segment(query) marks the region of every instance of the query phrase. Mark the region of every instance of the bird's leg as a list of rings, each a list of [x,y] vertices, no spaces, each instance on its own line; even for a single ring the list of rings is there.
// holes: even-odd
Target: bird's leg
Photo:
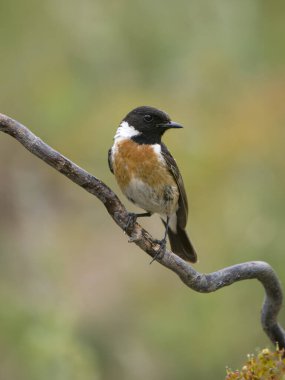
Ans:
[[[161,256],[162,258],[165,252],[166,247],[166,243],[169,226],[170,217],[168,215],[167,218],[165,229],[165,233],[164,236],[162,240],[155,240],[156,243],[160,244],[160,248],[158,252],[155,255],[151,261],[150,264],[152,264],[152,262],[157,260],[158,256],[159,257],[161,253],[163,255]]]
[[[137,219],[137,218],[142,217],[150,217],[152,214],[150,212],[140,213],[135,213],[129,212],[128,215],[128,220],[124,229],[126,231],[131,226],[133,226]]]
[[[134,225],[135,221],[136,223],[137,218],[142,217],[150,217],[152,214],[150,212],[146,212],[144,213],[137,213],[139,214],[133,213],[128,213],[128,220],[124,230],[126,232],[129,227]],[[132,234],[129,239],[128,242],[130,243],[135,242],[139,239],[138,238],[132,231]]]

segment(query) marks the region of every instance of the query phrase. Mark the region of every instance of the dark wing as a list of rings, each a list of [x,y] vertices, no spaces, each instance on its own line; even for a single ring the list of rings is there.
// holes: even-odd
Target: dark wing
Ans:
[[[177,217],[177,221],[179,226],[184,229],[186,226],[188,215],[188,203],[184,185],[183,180],[175,160],[170,153],[167,148],[162,142],[161,144],[161,153],[166,162],[168,169],[174,178],[177,184],[179,191],[180,195],[178,203]]]
[[[112,149],[111,147],[108,151],[108,164],[111,172],[114,174],[112,162]]]

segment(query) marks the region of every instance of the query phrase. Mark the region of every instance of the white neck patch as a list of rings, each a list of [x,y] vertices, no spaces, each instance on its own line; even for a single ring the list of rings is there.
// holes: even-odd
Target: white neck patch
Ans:
[[[140,134],[141,133],[134,128],[134,127],[129,125],[127,121],[123,121],[120,125],[117,130],[114,138],[115,142],[126,139],[130,139],[132,137]]]

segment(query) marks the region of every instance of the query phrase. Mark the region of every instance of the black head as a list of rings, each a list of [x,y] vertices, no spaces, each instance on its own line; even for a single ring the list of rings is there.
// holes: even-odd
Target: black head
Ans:
[[[161,142],[161,138],[165,131],[171,128],[182,128],[182,126],[176,123],[171,121],[170,117],[164,112],[155,108],[148,106],[143,106],[136,108],[129,113],[127,115],[123,120],[128,123],[128,125],[134,128],[134,129],[140,133],[132,137],[133,140],[141,144],[153,144]]]

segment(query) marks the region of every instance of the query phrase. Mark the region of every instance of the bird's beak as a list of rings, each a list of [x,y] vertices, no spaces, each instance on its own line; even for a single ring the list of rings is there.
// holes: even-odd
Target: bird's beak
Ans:
[[[159,124],[159,126],[166,129],[177,128],[183,128],[183,126],[173,121],[170,121],[170,122],[162,124]]]

